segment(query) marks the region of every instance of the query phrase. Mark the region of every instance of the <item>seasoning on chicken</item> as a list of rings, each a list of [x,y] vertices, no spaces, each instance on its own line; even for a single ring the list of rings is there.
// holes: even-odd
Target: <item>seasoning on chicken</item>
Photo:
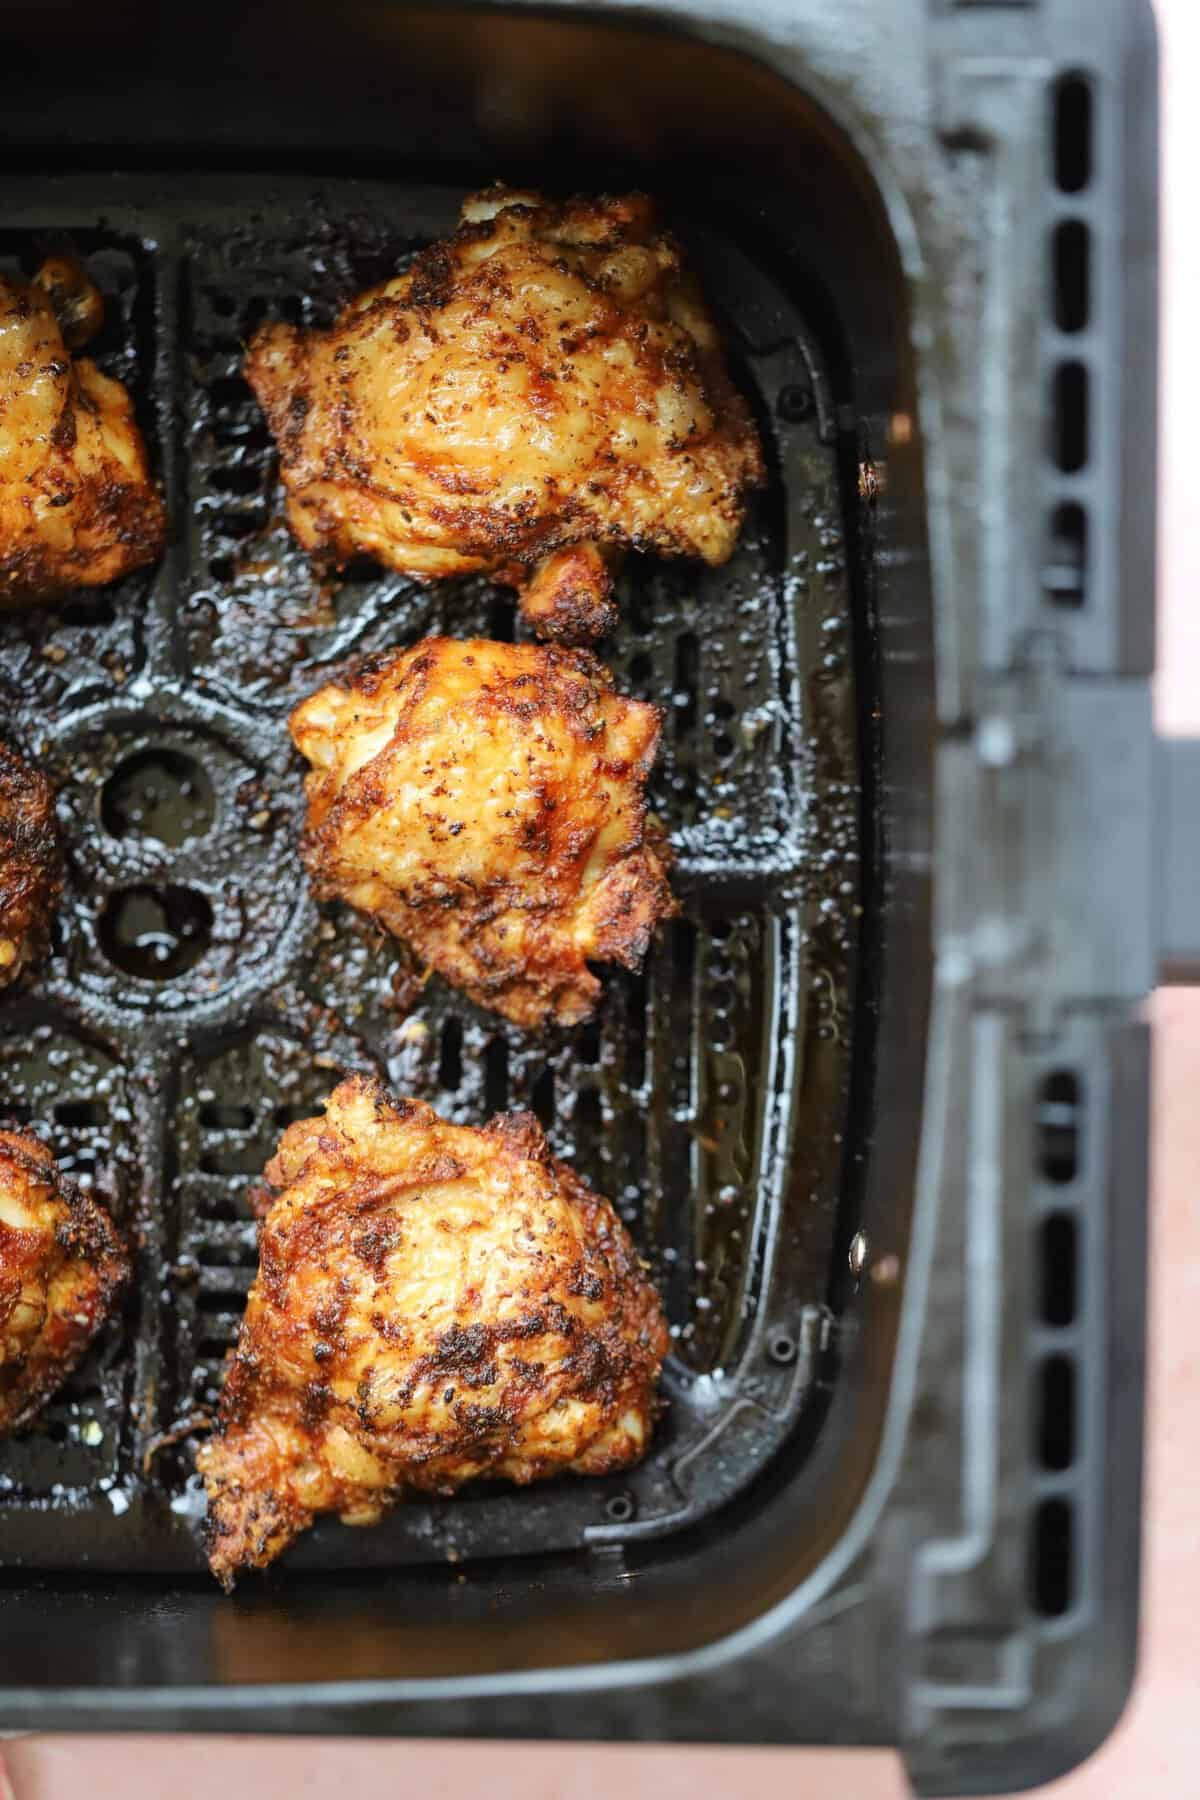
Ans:
[[[267,1565],[322,1512],[336,1512],[348,1524],[371,1524],[408,1491],[446,1495],[483,1476],[525,1483],[565,1472],[599,1475],[633,1464],[647,1448],[656,1409],[656,1388],[669,1339],[659,1299],[613,1209],[550,1153],[540,1128],[528,1113],[498,1117],[482,1130],[449,1125],[422,1102],[390,1099],[378,1083],[353,1076],[333,1092],[324,1117],[289,1126],[265,1175],[275,1193],[261,1229],[259,1270],[226,1376],[216,1431],[197,1456],[207,1491],[209,1561],[227,1591],[241,1570]]]
[[[590,1014],[601,988],[588,959],[640,966],[656,923],[676,911],[667,880],[667,845],[646,810],[643,787],[656,751],[661,722],[655,707],[617,695],[609,672],[586,650],[433,638],[366,662],[348,679],[332,682],[297,706],[289,722],[294,741],[313,767],[307,778],[308,816],[301,851],[319,899],[341,898],[411,944],[419,958],[480,1003],[524,1027],[574,1023]]]
[[[0,739],[0,991],[11,984],[45,951],[50,924],[62,890],[62,871],[56,835],[53,792],[48,781]]]
[[[359,553],[423,578],[482,570],[522,591],[522,608],[540,635],[569,642],[594,641],[613,624],[612,573],[623,545],[722,564],[731,554],[744,518],[746,492],[765,478],[762,453],[748,408],[727,374],[715,326],[672,236],[656,230],[653,205],[643,194],[559,202],[497,186],[465,201],[456,234],[419,254],[406,272],[350,302],[329,330],[308,332],[285,324],[265,325],[251,341],[245,370],[278,442],[290,524],[302,546],[339,564]]]
[[[128,1258],[105,1209],[60,1174],[51,1151],[32,1133],[0,1131],[0,1433],[25,1425],[69,1375],[108,1316],[128,1274]]]
[[[104,315],[101,294],[74,259],[58,256],[47,261],[31,283],[0,277],[0,605],[52,597],[68,590],[102,586],[156,558],[165,542],[165,516],[162,501],[149,476],[144,447],[126,390],[85,358],[72,359],[70,352],[93,335]]]

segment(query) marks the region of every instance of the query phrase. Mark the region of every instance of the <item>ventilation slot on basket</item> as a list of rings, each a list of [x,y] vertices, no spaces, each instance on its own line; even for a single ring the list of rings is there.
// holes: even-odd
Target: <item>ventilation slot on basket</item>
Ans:
[[[195,1347],[199,1358],[205,1361],[221,1358],[236,1339],[245,1307],[245,1301],[253,1276],[252,1270],[206,1270],[205,1276],[219,1281],[222,1285],[214,1290],[201,1292],[198,1297],[195,1330]]]
[[[1038,1381],[1037,1454],[1042,1467],[1053,1472],[1060,1472],[1069,1468],[1074,1460],[1075,1446],[1075,1367],[1071,1358],[1061,1354],[1048,1357],[1041,1366]]]
[[[1045,1324],[1057,1328],[1069,1326],[1075,1320],[1077,1299],[1077,1226],[1073,1216],[1065,1212],[1053,1212],[1041,1224],[1040,1239],[1041,1282],[1041,1316]]]
[[[1046,1180],[1056,1185],[1065,1185],[1077,1178],[1079,1163],[1079,1136],[1081,1105],[1080,1085],[1076,1075],[1065,1069],[1050,1072],[1044,1079],[1039,1091],[1036,1121],[1037,1158],[1039,1170]]]
[[[1053,287],[1055,323],[1061,332],[1073,334],[1083,330],[1088,322],[1090,310],[1090,236],[1087,226],[1080,220],[1068,220],[1060,223],[1055,230],[1053,246]]]
[[[307,1104],[287,1104],[276,1107],[272,1115],[275,1127],[281,1132],[294,1124],[320,1116],[322,1111],[320,1101]]]
[[[576,1095],[572,1115],[576,1155],[591,1158],[601,1139],[604,1127],[603,1110],[600,1092],[594,1087],[581,1087]]]
[[[530,1107],[545,1130],[549,1130],[554,1126],[556,1113],[555,1094],[555,1080],[553,1068],[547,1065],[536,1079],[530,1093]]]
[[[225,469],[215,469],[210,478],[210,485],[219,493],[241,496],[249,496],[259,493],[263,480],[262,470],[257,465],[246,463],[237,463]]]
[[[1043,586],[1049,599],[1057,606],[1077,608],[1084,604],[1087,587],[1087,517],[1083,507],[1073,501],[1057,506],[1052,515],[1047,553],[1042,574]]]
[[[1060,364],[1055,372],[1053,410],[1053,454],[1056,465],[1063,474],[1076,474],[1084,468],[1088,459],[1089,417],[1090,396],[1088,371],[1081,362],[1072,360]]]
[[[233,1176],[256,1176],[261,1174],[264,1159],[263,1148],[256,1138],[246,1139],[240,1132],[215,1135],[212,1140],[201,1149],[198,1160],[199,1171],[204,1175]]]
[[[462,1045],[463,1039],[462,1022],[456,1017],[452,1016],[446,1019],[442,1029],[439,1068],[439,1085],[448,1092],[454,1092],[459,1088],[463,1075]]]
[[[1053,99],[1053,159],[1055,184],[1063,193],[1078,194],[1090,184],[1093,167],[1093,107],[1091,86],[1086,77],[1078,73],[1063,75],[1055,85]]]
[[[1048,241],[1048,317],[1051,339],[1047,354],[1049,385],[1048,456],[1053,471],[1070,479],[1069,491],[1050,498],[1041,584],[1048,604],[1061,609],[1083,609],[1088,597],[1090,524],[1085,499],[1078,494],[1079,480],[1092,462],[1092,422],[1096,407],[1095,390],[1100,374],[1082,336],[1094,321],[1094,247],[1090,225],[1076,210],[1077,204],[1055,199]],[[1094,107],[1092,89],[1085,76],[1072,72],[1062,77],[1052,88],[1051,141],[1053,179],[1059,195],[1077,196],[1091,184],[1093,170]]]
[[[516,603],[511,594],[506,591],[500,591],[492,602],[487,615],[488,621],[487,635],[495,642],[510,642],[514,641],[517,610]]]
[[[683,822],[693,822],[699,811],[699,774],[696,757],[704,755],[704,747],[697,741],[701,719],[699,689],[701,656],[699,639],[690,631],[685,631],[675,640],[672,696],[672,739],[664,765],[670,770],[671,804]]]
[[[1030,1325],[1032,1330],[1030,1447],[1036,1497],[1029,1521],[1028,1586],[1032,1610],[1046,1618],[1061,1618],[1077,1601],[1073,1545],[1079,1509],[1091,1503],[1075,1472],[1082,1421],[1087,1415],[1082,1393],[1089,1371],[1078,1359],[1074,1335],[1083,1307],[1079,1207],[1074,1190],[1081,1176],[1081,1124],[1085,1089],[1078,1071],[1061,1066],[1045,1069],[1034,1095],[1034,1158],[1037,1177],[1036,1263]]]
[[[58,1125],[71,1129],[95,1129],[104,1123],[106,1116],[106,1108],[100,1103],[90,1100],[59,1102],[54,1109],[54,1115]]]
[[[255,1117],[254,1108],[247,1104],[223,1104],[212,1102],[199,1106],[198,1123],[203,1131],[222,1133],[234,1131],[247,1132],[253,1127]]]
[[[1069,1610],[1073,1595],[1073,1516],[1071,1506],[1065,1499],[1053,1498],[1044,1501],[1038,1506],[1034,1518],[1031,1552],[1031,1600],[1036,1611],[1046,1617],[1060,1617]]]
[[[632,1093],[637,1094],[644,1088],[647,1078],[647,1011],[648,1005],[647,982],[644,972],[639,971],[628,978],[624,986],[626,1011],[622,1076],[624,1084]]]
[[[489,1040],[484,1050],[484,1116],[489,1117],[506,1109],[509,1101],[508,1044],[504,1037],[496,1037]]]

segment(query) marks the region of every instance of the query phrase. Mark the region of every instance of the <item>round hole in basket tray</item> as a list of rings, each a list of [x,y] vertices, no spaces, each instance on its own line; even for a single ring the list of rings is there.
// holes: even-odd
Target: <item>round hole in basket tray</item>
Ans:
[[[172,848],[205,834],[214,822],[215,806],[212,782],[203,766],[192,756],[170,747],[141,749],[123,760],[105,782],[100,799],[100,818],[105,829],[116,838],[151,837]]]
[[[209,901],[199,890],[172,884],[140,884],[113,892],[105,904],[99,920],[99,939],[105,954],[115,966],[131,976],[156,981],[171,980],[192,968],[202,958],[211,938],[213,915]]]

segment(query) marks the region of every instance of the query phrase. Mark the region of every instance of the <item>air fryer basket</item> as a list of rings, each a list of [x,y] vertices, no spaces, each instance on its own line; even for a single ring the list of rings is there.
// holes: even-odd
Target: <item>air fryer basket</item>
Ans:
[[[204,1503],[189,1458],[162,1441],[212,1408],[258,1256],[248,1193],[288,1121],[316,1111],[342,1070],[367,1069],[468,1123],[515,1103],[533,1107],[557,1148],[621,1209],[651,1261],[674,1330],[667,1412],[649,1460],[625,1477],[402,1506],[378,1531],[317,1530],[291,1560],[314,1569],[543,1552],[674,1529],[715,1508],[754,1475],[791,1429],[829,1359],[830,1287],[848,1074],[848,949],[861,917],[856,766],[836,427],[815,353],[794,307],[745,249],[697,220],[693,242],[772,451],[773,474],[731,563],[716,572],[631,558],[622,592],[623,624],[605,653],[624,690],[663,700],[668,720],[652,801],[678,847],[675,884],[685,904],[640,976],[614,976],[595,1022],[548,1038],[509,1029],[436,982],[420,988],[379,933],[343,909],[317,914],[296,861],[303,783],[286,731],[287,709],[354,653],[413,642],[429,632],[513,636],[512,598],[486,581],[427,587],[371,569],[323,582],[289,540],[268,432],[240,371],[244,340],[267,315],[324,323],[340,301],[455,225],[458,189],[270,178],[182,178],[85,182],[70,176],[38,183],[5,247],[28,266],[40,241],[67,234],[111,293],[105,365],[131,380],[164,478],[177,538],[163,565],[91,602],[0,617],[0,663],[11,727],[55,778],[67,840],[69,887],[55,952],[36,984],[0,1017],[5,1113],[67,1149],[64,1166],[99,1186],[138,1238],[131,1305],[63,1395],[4,1451],[5,1560],[35,1568],[204,1569],[196,1524]]]
[[[0,225],[0,267],[28,266],[44,237],[68,233],[110,297],[100,360],[130,383],[173,519],[165,562],[96,600],[0,620],[4,725],[53,770],[70,857],[68,904],[49,965],[0,1015],[4,1108],[37,1123],[137,1236],[138,1276],[127,1310],[62,1396],[0,1463],[0,1723],[901,1743],[924,1792],[1000,1791],[1069,1766],[1108,1729],[1128,1689],[1136,1630],[1147,1045],[1135,1006],[1152,979],[1150,620],[1154,210],[1153,55],[1145,8],[1112,0],[856,0],[656,7],[350,5],[239,9],[216,0],[199,31],[136,4],[124,20],[18,3],[0,24],[0,97],[12,144]],[[440,987],[408,992],[394,946],[305,895],[295,855],[301,776],[283,727],[289,705],[352,655],[435,631],[511,633],[510,598],[478,580],[431,591],[368,568],[319,584],[283,531],[269,439],[238,372],[240,343],[263,317],[313,321],[450,224],[460,193],[496,175],[561,188],[652,188],[698,261],[767,444],[772,476],[731,565],[713,572],[631,558],[608,658],[622,685],[667,709],[655,804],[677,843],[682,910],[639,977],[611,976],[595,1024],[551,1040],[523,1039]],[[675,1334],[664,1424],[646,1464],[624,1477],[402,1507],[377,1531],[322,1525],[267,1578],[224,1600],[201,1571],[186,1432],[211,1403],[255,1259],[245,1193],[286,1121],[312,1111],[345,1068],[371,1068],[464,1120],[523,1103],[630,1221],[654,1264]]]

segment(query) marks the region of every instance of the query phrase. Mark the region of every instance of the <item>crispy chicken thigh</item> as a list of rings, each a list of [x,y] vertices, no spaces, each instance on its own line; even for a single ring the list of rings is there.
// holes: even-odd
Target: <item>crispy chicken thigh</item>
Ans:
[[[643,195],[555,202],[498,186],[466,200],[455,236],[420,253],[406,272],[351,302],[327,332],[268,324],[252,339],[245,371],[277,438],[291,526],[302,546],[340,563],[359,552],[417,576],[436,577],[481,570],[523,590],[522,608],[541,636],[575,642],[595,640],[613,624],[612,572],[621,545],[724,562],[743,524],[746,490],[763,480],[763,457],[748,409],[727,375],[714,325],[670,235],[656,231],[652,203]]]
[[[0,991],[12,984],[45,949],[50,923],[61,893],[62,873],[56,834],[53,791],[45,777],[27,764],[0,739]]]
[[[314,768],[307,778],[308,818],[301,851],[319,898],[342,898],[409,943],[421,959],[480,1003],[525,1027],[578,1021],[592,1010],[600,990],[588,959],[639,966],[657,921],[675,911],[666,878],[666,846],[646,811],[643,790],[661,729],[655,708],[615,694],[610,674],[587,651],[471,640],[430,639],[363,664],[349,680],[332,682],[298,706],[291,717],[292,738]]]
[[[78,1362],[109,1313],[128,1274],[128,1259],[109,1216],[97,1203],[60,1174],[50,1150],[30,1132],[0,1132],[0,1433],[25,1424],[55,1391]]]
[[[31,284],[0,277],[0,604],[47,597],[72,589],[101,586],[150,561],[160,553],[165,537],[165,509],[148,473],[144,447],[126,390],[85,358],[72,359],[69,351],[92,335],[103,317],[100,292],[69,258],[48,260]]]
[[[226,1589],[242,1569],[266,1566],[322,1512],[338,1512],[347,1524],[370,1524],[407,1491],[448,1495],[473,1478],[499,1477],[523,1484],[559,1473],[602,1474],[636,1462],[648,1446],[668,1334],[657,1295],[614,1211],[550,1154],[538,1124],[526,1113],[497,1118],[481,1130],[449,1125],[423,1103],[391,1100],[379,1084],[354,1076],[334,1090],[324,1117],[289,1126],[265,1175],[275,1194],[261,1229],[259,1269],[225,1381],[216,1431],[197,1456],[208,1494],[209,1562]]]

